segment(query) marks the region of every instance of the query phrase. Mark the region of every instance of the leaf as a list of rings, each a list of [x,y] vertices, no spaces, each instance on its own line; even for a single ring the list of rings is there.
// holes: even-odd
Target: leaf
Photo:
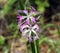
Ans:
[[[42,38],[39,43],[40,45],[44,42],[46,42],[48,38],[46,37],[44,38]]]
[[[24,10],[24,6],[22,2],[22,0],[18,0],[19,2],[19,4],[20,10]]]
[[[36,0],[35,3],[36,3],[38,8],[37,9],[42,13],[44,13],[45,9],[45,7],[49,7],[49,4],[47,0]]]
[[[44,12],[45,10],[45,8],[43,7],[38,7],[38,9],[40,12]]]
[[[3,18],[7,13],[8,15],[8,13],[12,7],[12,6],[16,0],[10,0],[8,1],[7,1],[3,8],[1,16]]]
[[[0,36],[0,45],[4,44],[4,40],[5,40],[3,36]]]

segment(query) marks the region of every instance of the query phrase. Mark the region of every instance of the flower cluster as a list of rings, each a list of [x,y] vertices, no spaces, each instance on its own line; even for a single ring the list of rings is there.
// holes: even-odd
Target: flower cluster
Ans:
[[[36,40],[40,37],[38,37],[38,33],[36,33],[40,31],[39,25],[38,27],[37,21],[38,21],[40,17],[40,13],[38,12],[33,8],[30,9],[32,10],[25,10],[27,9],[23,10],[19,10],[18,13],[19,11],[19,15],[17,17],[18,21],[18,25],[20,29],[21,33],[22,31],[22,36],[26,37],[26,39],[27,37],[30,42],[34,40]]]

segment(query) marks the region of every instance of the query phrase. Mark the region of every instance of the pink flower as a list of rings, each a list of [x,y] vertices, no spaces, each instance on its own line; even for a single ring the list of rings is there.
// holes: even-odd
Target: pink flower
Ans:
[[[21,14],[17,16],[18,24],[19,27],[21,32],[22,32],[22,36],[26,38],[28,38],[29,41],[31,42],[31,41],[39,39],[37,31],[38,33],[40,30],[39,25],[38,27],[37,21],[39,20],[40,16],[39,14],[41,13],[37,12],[32,6],[31,10],[29,10],[29,11],[25,9],[26,10],[21,10],[17,11]],[[24,15],[23,16],[23,14],[24,14]],[[35,16],[36,15],[38,16]]]
[[[38,25],[36,23],[34,26],[24,25],[22,25],[20,29],[22,33],[23,36],[30,39],[31,42],[32,38],[35,40],[39,38],[38,37],[37,31],[38,33],[40,29]],[[33,32],[34,36],[31,36]]]
[[[23,22],[26,21],[29,24],[31,21],[32,23],[36,23],[36,20],[38,20],[40,18],[40,16],[37,17],[34,16],[35,14],[41,14],[34,9],[33,8],[29,11],[25,9],[25,10],[20,10],[18,12],[23,14],[23,13],[27,15],[20,15],[18,17],[19,18],[19,21],[23,21]],[[24,20],[24,21],[23,20]]]

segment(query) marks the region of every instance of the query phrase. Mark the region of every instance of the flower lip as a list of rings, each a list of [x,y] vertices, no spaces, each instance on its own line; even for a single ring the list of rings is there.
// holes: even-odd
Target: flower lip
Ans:
[[[24,24],[23,26],[22,24],[20,28],[21,32],[25,30],[24,29],[30,28],[29,27],[29,26]]]
[[[38,38],[38,34],[35,32],[38,31],[39,28],[37,26],[39,25],[35,24],[34,26],[25,25],[21,26],[20,31],[21,29],[22,35],[26,37],[26,36],[30,37],[32,32],[34,33],[34,36],[35,34]],[[27,30],[27,28],[28,28],[28,29]],[[36,29],[35,30],[35,28],[36,28]],[[27,35],[27,33],[28,33],[28,34]]]

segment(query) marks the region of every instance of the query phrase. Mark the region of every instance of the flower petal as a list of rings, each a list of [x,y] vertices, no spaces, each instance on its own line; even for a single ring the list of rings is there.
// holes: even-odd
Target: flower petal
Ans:
[[[37,19],[33,18],[30,20],[34,23],[36,23],[36,20]]]
[[[28,19],[26,20],[27,24],[30,24],[30,20]]]
[[[39,15],[36,19],[36,20],[40,19],[40,17]]]
[[[33,15],[37,12],[32,10],[31,10],[30,13],[32,15]]]
[[[21,25],[20,30],[21,32],[25,30],[23,29],[29,28],[29,26],[24,24],[25,25]]]
[[[27,32],[29,32],[29,30],[26,30],[22,32],[22,35],[27,38]]]
[[[37,31],[32,30],[33,33],[38,36],[39,35],[35,32]]]
[[[27,10],[23,10],[23,14],[24,13],[28,15],[28,11]]]
[[[19,22],[20,21],[21,21],[27,17],[25,16],[19,16],[21,15],[17,16]]]
[[[39,31],[40,29],[38,25],[36,24],[35,24],[32,29],[35,30]]]
[[[26,13],[24,14],[28,15],[28,11],[26,10],[18,10],[18,13]]]

